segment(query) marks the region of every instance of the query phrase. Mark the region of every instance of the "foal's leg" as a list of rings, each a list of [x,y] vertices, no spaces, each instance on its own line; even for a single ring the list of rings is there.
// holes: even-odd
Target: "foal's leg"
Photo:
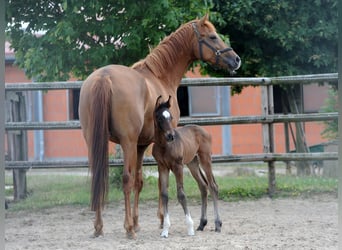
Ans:
[[[189,163],[187,165],[192,175],[196,181],[198,185],[199,189],[201,193],[201,199],[202,203],[201,210],[201,214],[200,223],[197,229],[199,231],[203,231],[204,228],[207,224],[207,204],[208,196],[207,185],[208,185],[205,178],[201,172],[197,156],[195,156],[195,158]]]
[[[194,234],[193,221],[191,217],[190,213],[188,209],[186,196],[184,191],[183,182],[183,166],[180,164],[176,164],[172,169],[173,172],[176,178],[177,188],[177,196],[178,200],[181,204],[183,208],[186,218],[186,222],[189,236],[193,236]]]
[[[159,201],[158,214],[160,218],[161,222],[162,231],[161,236],[167,238],[170,226],[171,226],[168,211],[168,196],[169,176],[169,169],[166,167],[162,165],[158,164],[159,180],[158,178],[159,194]]]
[[[218,185],[217,185],[212,171],[211,158],[210,151],[207,151],[209,152],[199,154],[200,162],[201,165],[206,175],[208,183],[208,187],[211,195],[213,199],[214,210],[215,218],[215,231],[217,232],[221,232],[222,222],[219,215],[218,206]]]
[[[138,202],[139,204],[139,196],[143,186],[143,175],[142,171],[143,157],[145,151],[147,147],[147,146],[143,145],[145,146],[138,146],[137,149],[137,162],[134,176],[135,180],[134,187],[134,198],[133,217],[134,231],[137,232],[141,229],[140,228],[138,221],[139,215]]]

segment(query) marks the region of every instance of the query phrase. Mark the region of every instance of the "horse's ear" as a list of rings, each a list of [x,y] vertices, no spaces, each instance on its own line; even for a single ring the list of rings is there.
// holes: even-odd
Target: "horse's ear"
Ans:
[[[207,20],[208,22],[209,20],[209,13],[206,13],[205,16],[200,19],[200,25],[203,26]]]
[[[172,103],[171,101],[172,99],[171,100],[171,95],[169,95],[169,98],[166,104],[167,104],[168,108],[170,108]]]

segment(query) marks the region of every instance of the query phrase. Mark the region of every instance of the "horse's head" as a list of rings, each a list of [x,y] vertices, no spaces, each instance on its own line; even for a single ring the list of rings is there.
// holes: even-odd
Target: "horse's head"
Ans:
[[[193,44],[195,57],[200,60],[208,62],[216,67],[219,67],[223,69],[227,69],[228,71],[233,72],[239,68],[241,64],[241,60],[239,56],[235,53],[233,49],[225,44],[216,32],[214,25],[209,21],[208,15],[207,13],[204,17],[198,20],[191,22],[195,35]]]
[[[159,96],[157,99],[154,112],[154,119],[155,137],[158,137],[163,136],[167,142],[170,142],[174,140],[175,136],[175,132],[173,127],[172,126],[172,115],[169,109],[171,106],[171,97],[170,95],[168,101],[164,102],[162,100],[162,96]]]

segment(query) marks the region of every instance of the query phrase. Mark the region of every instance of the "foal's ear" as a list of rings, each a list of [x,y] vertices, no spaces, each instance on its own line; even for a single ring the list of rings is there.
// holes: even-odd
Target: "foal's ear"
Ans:
[[[162,95],[160,95],[157,99],[156,101],[155,108],[159,107],[162,103]]]
[[[169,98],[167,102],[166,101],[167,108],[170,108],[172,103],[171,95],[169,95]]]

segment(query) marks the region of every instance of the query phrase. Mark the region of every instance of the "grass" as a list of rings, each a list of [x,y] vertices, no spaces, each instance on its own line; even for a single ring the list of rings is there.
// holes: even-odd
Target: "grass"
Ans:
[[[10,210],[33,210],[52,207],[60,205],[80,205],[89,206],[90,196],[90,177],[85,176],[53,174],[51,175],[27,175],[28,196],[25,200],[10,204]],[[267,196],[268,182],[267,176],[263,177],[251,176],[227,176],[223,177],[215,177],[219,187],[219,198],[226,201],[233,201],[251,199],[257,199]],[[281,175],[276,177],[277,189],[276,197],[286,197],[305,196],[322,193],[332,193],[337,194],[337,187],[338,183],[337,179],[332,179],[312,177],[297,177]],[[144,178],[144,187],[141,193],[140,201],[145,202],[151,200],[158,200],[158,178],[151,176]],[[195,201],[200,201],[200,194],[196,182],[189,174],[185,174],[184,182],[184,186],[188,199]],[[117,188],[112,184],[110,187],[109,202],[114,202],[123,199],[123,194],[121,190]],[[170,179],[169,195],[170,199],[176,200],[176,189],[175,178],[171,174]],[[6,176],[6,184],[10,184],[11,180],[9,176]],[[6,190],[6,195],[11,195],[14,190]]]

